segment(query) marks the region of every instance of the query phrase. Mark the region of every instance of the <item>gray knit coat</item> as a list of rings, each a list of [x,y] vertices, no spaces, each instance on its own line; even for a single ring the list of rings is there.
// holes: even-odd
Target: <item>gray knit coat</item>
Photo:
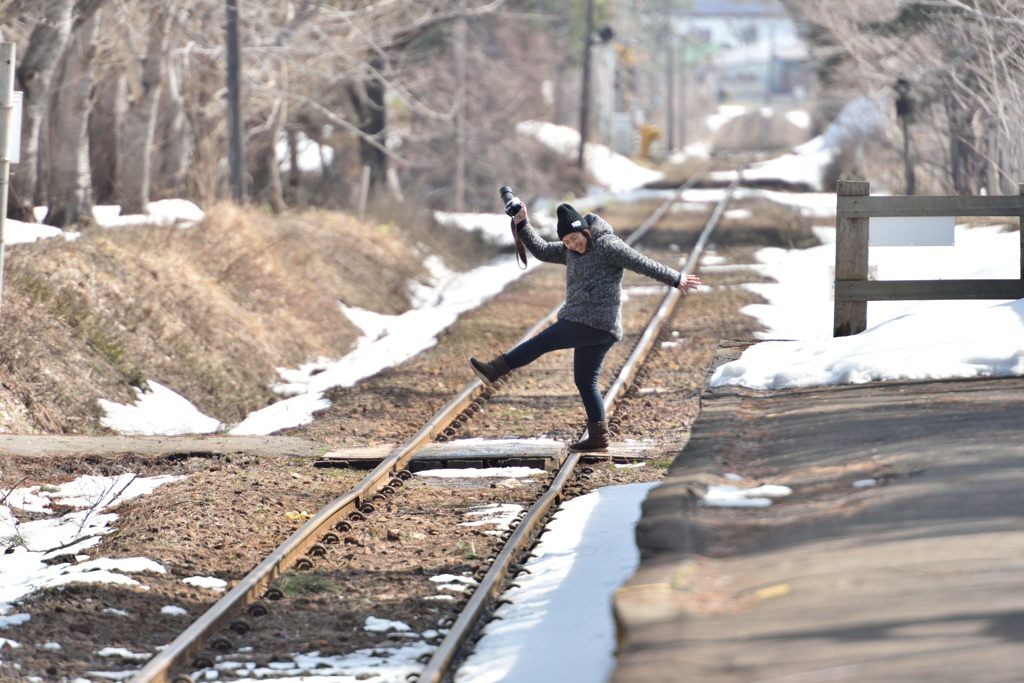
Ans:
[[[567,265],[565,302],[557,314],[558,319],[576,322],[613,333],[617,340],[622,339],[621,312],[621,285],[624,268],[652,278],[671,287],[677,287],[681,279],[680,272],[659,263],[633,249],[617,236],[607,222],[595,214],[588,214],[585,218],[591,232],[592,241],[583,255],[567,249],[560,240],[549,242],[542,239],[528,222],[518,233],[524,244],[538,260]]]

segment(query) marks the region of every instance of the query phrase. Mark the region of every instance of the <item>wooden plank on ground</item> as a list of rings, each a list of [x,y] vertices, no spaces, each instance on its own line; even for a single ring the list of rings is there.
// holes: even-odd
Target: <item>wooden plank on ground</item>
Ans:
[[[566,442],[544,439],[467,439],[434,443],[425,446],[414,455],[415,470],[427,467],[442,467],[461,468],[475,466],[506,466],[521,465],[541,467],[548,470],[557,468],[566,457],[568,450]],[[339,449],[324,454],[316,463],[320,466],[374,467],[394,450],[396,446],[382,445],[368,447]],[[620,462],[631,462],[662,457],[663,451],[653,444],[631,441],[614,441],[608,451],[588,453],[582,459],[593,462],[607,461]]]
[[[315,456],[323,451],[323,446],[311,441],[294,437],[210,435],[206,436],[144,436],[40,435],[20,435],[0,434],[0,456],[42,457],[129,454],[157,456],[225,454],[242,452],[261,456]]]
[[[835,284],[835,301],[924,300],[995,299],[1003,299],[1012,300],[1024,297],[1024,283],[1020,280],[919,280],[887,281],[837,280]]]
[[[465,439],[446,442],[437,442],[426,445],[415,453],[413,459],[417,466],[411,469],[423,469],[422,465],[433,467],[454,467],[481,466],[486,462],[490,467],[498,463],[504,466],[526,464],[553,470],[564,460],[567,450],[566,443],[549,439]],[[374,466],[395,450],[395,446],[384,445],[371,447],[338,449],[324,454],[316,463],[321,466]]]

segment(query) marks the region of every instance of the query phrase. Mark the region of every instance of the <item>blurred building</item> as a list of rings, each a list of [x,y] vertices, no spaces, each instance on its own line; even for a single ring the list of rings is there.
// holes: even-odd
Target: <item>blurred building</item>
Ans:
[[[776,100],[801,100],[808,91],[812,75],[807,65],[808,57],[806,45],[798,35],[796,26],[782,5],[776,0],[692,0],[687,8],[677,9],[673,15],[673,30],[678,35],[687,36],[691,42],[702,41],[712,48],[710,68],[716,82],[720,101],[755,103],[769,103]]]
[[[626,155],[641,152],[641,141],[656,138],[654,156],[664,156],[702,138],[703,120],[723,103],[786,105],[804,100],[813,81],[807,49],[787,11],[778,0],[691,0],[687,3],[665,0],[611,0],[608,15],[616,36],[611,42],[595,44],[592,50],[593,138]]]

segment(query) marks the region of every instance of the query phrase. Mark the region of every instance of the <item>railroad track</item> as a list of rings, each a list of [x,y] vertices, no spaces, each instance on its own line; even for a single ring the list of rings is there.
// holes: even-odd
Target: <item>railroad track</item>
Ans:
[[[180,671],[190,666],[195,670],[213,663],[205,654],[208,648],[223,653],[232,649],[229,633],[244,634],[252,628],[252,620],[270,612],[270,603],[281,595],[271,584],[290,569],[308,570],[334,546],[342,543],[343,535],[401,488],[411,475],[407,466],[418,450],[431,442],[450,440],[508,380],[502,380],[487,388],[476,378],[455,395],[414,434],[376,466],[352,490],[330,502],[274,550],[219,600],[148,662],[130,679],[138,683],[160,682],[193,683],[192,677]],[[568,455],[545,492],[504,535],[505,544],[478,582],[478,586],[417,679],[421,682],[446,680],[498,598],[509,577],[511,569],[536,540],[540,528],[564,497],[563,491],[580,460],[579,452]],[[609,416],[638,374],[665,324],[669,320],[682,294],[671,288],[663,300],[603,399]],[[682,270],[686,274],[694,273],[706,245],[740,180],[738,175],[708,219]],[[699,177],[698,173],[662,203],[625,241],[636,245]],[[521,338],[528,339],[553,321],[559,307],[555,307]],[[614,415],[609,424],[615,429]]]

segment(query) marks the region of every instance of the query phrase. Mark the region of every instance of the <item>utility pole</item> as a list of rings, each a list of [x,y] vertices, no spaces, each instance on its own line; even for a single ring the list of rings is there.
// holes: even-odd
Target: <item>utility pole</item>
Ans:
[[[904,146],[903,150],[905,169],[906,195],[915,195],[915,175],[910,153],[910,141],[909,122],[912,115],[913,104],[910,95],[910,83],[907,79],[899,78],[894,86],[897,93],[896,106],[897,117],[901,120]]]
[[[455,111],[456,160],[454,198],[454,211],[465,211],[466,144],[465,104],[467,58],[466,56],[467,20],[464,14],[456,20],[454,35],[454,55],[456,76]],[[461,12],[465,13],[465,0],[460,0],[459,7]]]
[[[577,167],[582,171],[584,167],[584,153],[588,132],[590,100],[590,71],[591,67],[590,58],[593,29],[593,0],[587,0],[586,7],[583,60],[581,90],[580,123],[580,143],[577,163]]]
[[[671,20],[671,15],[669,15],[666,22],[667,58],[666,72],[667,86],[667,95],[666,99],[667,105],[666,118],[667,146],[666,153],[672,153],[675,149],[675,139],[676,117],[675,107],[676,93],[676,83],[675,64],[676,60],[675,49],[675,35]]]
[[[11,156],[10,142],[13,119],[13,88],[15,72],[15,63],[16,47],[14,43],[1,43],[0,48],[0,302],[2,302],[2,294],[4,259],[4,230],[8,207],[9,173]]]
[[[244,162],[242,128],[240,101],[240,56],[238,22],[238,5],[241,0],[226,0],[226,27],[227,73],[229,122],[229,157],[230,181],[232,196],[236,202],[243,202],[245,195],[245,189],[243,167]]]

